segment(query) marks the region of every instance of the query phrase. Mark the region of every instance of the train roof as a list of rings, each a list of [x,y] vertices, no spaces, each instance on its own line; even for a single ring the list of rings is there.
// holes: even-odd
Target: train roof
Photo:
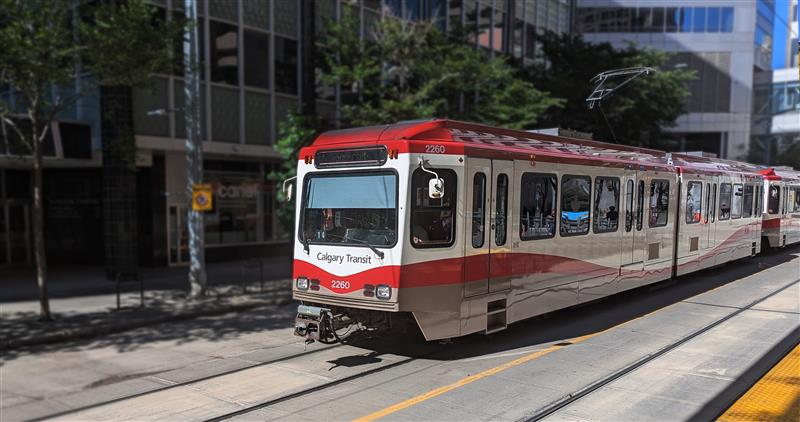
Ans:
[[[398,141],[412,144],[416,141],[423,143],[437,142],[454,144],[449,153],[463,154],[487,157],[525,159],[617,167],[656,169],[666,171],[683,171],[689,173],[746,173],[757,176],[760,169],[752,164],[714,158],[694,156],[639,147],[501,128],[447,119],[432,119],[400,122],[386,125],[336,130],[323,133],[314,142],[307,152],[323,149]],[[400,152],[417,152],[418,150],[410,148]]]

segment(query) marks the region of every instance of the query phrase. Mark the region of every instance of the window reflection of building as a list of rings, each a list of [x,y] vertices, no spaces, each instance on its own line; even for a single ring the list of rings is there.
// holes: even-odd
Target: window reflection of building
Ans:
[[[270,240],[272,236],[272,193],[270,185],[265,183],[258,173],[205,171],[205,182],[212,184],[214,188],[214,210],[205,215],[206,242],[210,245],[250,243]]]

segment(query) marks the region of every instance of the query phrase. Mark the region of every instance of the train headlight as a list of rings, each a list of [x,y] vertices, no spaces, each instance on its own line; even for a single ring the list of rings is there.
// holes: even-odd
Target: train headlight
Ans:
[[[308,278],[304,277],[298,277],[296,283],[297,288],[300,290],[308,290],[309,286],[309,282]]]
[[[376,297],[383,300],[387,300],[391,298],[392,290],[390,286],[386,285],[378,285],[376,289]]]

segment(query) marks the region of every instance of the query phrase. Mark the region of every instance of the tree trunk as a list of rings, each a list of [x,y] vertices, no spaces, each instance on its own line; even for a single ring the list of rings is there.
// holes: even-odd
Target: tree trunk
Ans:
[[[36,268],[36,273],[40,304],[40,321],[52,321],[50,310],[46,276],[46,262],[44,228],[43,193],[43,169],[42,146],[38,136],[38,126],[37,122],[32,122],[32,127],[34,132],[32,145],[34,166],[33,172],[34,180],[33,205],[34,244]]]

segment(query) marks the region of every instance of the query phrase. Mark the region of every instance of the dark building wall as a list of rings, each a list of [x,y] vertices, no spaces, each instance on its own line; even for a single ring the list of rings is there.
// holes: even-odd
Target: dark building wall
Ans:
[[[48,263],[56,265],[98,265],[104,263],[104,250],[101,170],[96,168],[90,169],[48,169],[44,171],[45,242]]]

